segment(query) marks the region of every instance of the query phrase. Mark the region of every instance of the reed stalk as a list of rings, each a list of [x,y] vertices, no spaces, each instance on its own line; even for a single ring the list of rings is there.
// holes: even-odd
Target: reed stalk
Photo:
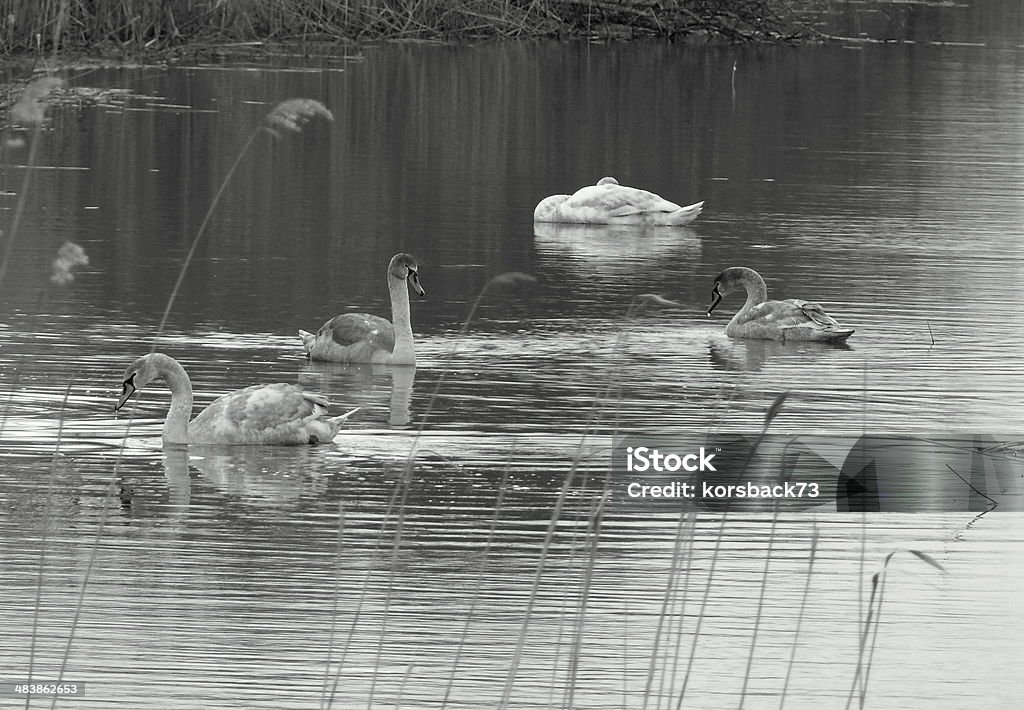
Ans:
[[[775,499],[773,506],[773,513],[769,531],[767,548],[765,552],[758,600],[751,637],[750,646],[738,706],[739,710],[743,708],[746,700],[748,687],[755,656],[757,642],[763,610],[776,533],[778,518],[779,500]]]
[[[258,137],[265,132],[277,138],[282,130],[297,132],[313,117],[319,116],[333,122],[333,115],[320,102],[309,99],[291,99],[278,104],[251,133],[223,179],[209,207],[191,244],[167,302],[153,339],[150,352],[156,351],[167,322],[172,307],[175,301],[198,246],[221,199],[236,171]]]
[[[441,710],[446,709],[454,685],[455,677],[465,644],[482,588],[489,554],[492,546],[498,522],[508,486],[510,474],[509,466],[507,465],[504,472],[495,503],[494,513],[491,519],[482,555],[480,574],[477,577],[470,603],[459,639],[445,691],[441,705]]]
[[[589,542],[589,552],[582,582],[575,634],[567,682],[567,694],[563,707],[568,708],[575,708],[575,691],[578,679],[579,666],[582,649],[584,628],[600,538],[604,514],[610,495],[608,491],[600,499],[593,501],[589,518],[586,538]]]
[[[873,574],[871,580],[871,592],[869,600],[867,617],[859,637],[858,660],[845,707],[849,710],[855,696],[859,696],[860,708],[865,706],[867,683],[876,642],[884,597],[886,575],[889,563],[900,549],[896,549],[886,555],[881,570]],[[917,550],[908,549],[904,550],[917,558],[944,573],[946,572],[945,567],[930,555]],[[871,635],[871,644],[867,644],[869,635]],[[874,602],[877,595],[877,608]],[[859,686],[861,692],[856,692]]]
[[[232,175],[260,131],[265,130],[275,134],[280,130],[299,130],[312,116],[320,115],[333,119],[329,113],[319,102],[303,99],[292,99],[277,106],[247,141],[217,193],[193,242],[168,301],[153,344],[154,350],[186,271],[212,214]],[[25,174],[0,266],[0,284],[9,266],[10,257],[19,229],[37,155],[41,129],[45,119],[45,96],[61,82],[48,76],[31,83],[11,111],[12,116],[20,123],[34,128]],[[88,557],[57,676],[57,683],[62,679],[70,658],[89,582],[109,513],[109,505],[104,505],[102,509]],[[62,249],[63,254],[54,265],[54,282],[63,283],[72,278],[70,268],[88,261],[79,247],[71,244],[72,250]],[[113,497],[115,484],[118,478],[125,445],[133,424],[136,408],[132,407],[108,486],[108,499]],[[43,535],[44,546],[41,554],[39,586],[37,590],[36,613],[38,618],[45,557],[45,529]],[[71,388],[70,382],[62,406],[57,441],[58,453],[62,437],[64,420],[63,413]],[[34,619],[30,655],[30,666],[34,655],[37,623]],[[53,695],[51,708],[55,706],[59,696]],[[62,1],[60,7],[67,9],[67,3]]]
[[[681,689],[677,700],[677,710],[682,708],[700,637],[700,631],[709,599],[717,563],[721,548],[726,523],[732,502],[732,498],[728,498],[722,512],[708,573],[700,608]],[[773,420],[777,417],[789,395],[789,391],[784,391],[777,396],[766,411],[762,428],[755,442],[749,451],[743,465],[740,469],[741,474],[747,470],[765,436]]]
[[[340,593],[340,586],[341,566],[345,520],[344,506],[339,501],[338,510],[338,517],[336,551],[334,562],[334,584],[331,617],[331,622],[329,628],[327,659],[324,670],[324,676],[319,704],[322,710],[325,706],[330,678],[331,657],[333,653],[337,622]]]
[[[333,704],[350,646],[361,617],[363,608],[370,586],[370,581],[373,575],[372,562],[367,571],[357,599],[351,624],[346,635],[330,691],[325,702],[320,703],[322,708],[330,708]],[[377,532],[371,554],[371,558],[375,558],[383,542],[385,532],[404,485],[404,475],[393,489]],[[334,644],[333,632],[335,628],[332,624],[332,634],[329,640],[329,644],[332,648]],[[328,659],[328,670],[330,665],[330,659]]]
[[[27,680],[31,683],[33,676],[35,654],[44,583],[46,560],[47,541],[54,488],[56,476],[57,463],[61,455],[60,451],[64,422],[64,416],[73,381],[68,383],[63,396],[59,416],[57,439],[50,469],[42,521],[42,531],[40,535],[40,546],[39,563],[30,637],[29,660],[27,675]],[[26,694],[25,705],[27,709],[31,700],[31,696]]]
[[[600,422],[622,369],[621,362],[626,329],[620,329],[614,343],[614,352],[619,356],[610,363],[604,385],[596,394],[588,414],[586,426],[582,434],[574,457],[557,496],[545,533],[516,643],[497,710],[505,710],[510,702],[532,617],[533,611],[553,539],[571,486],[582,458],[583,447],[590,432]],[[633,298],[625,315],[627,321],[638,313],[645,304],[637,298]],[[605,482],[606,492],[610,481],[610,470]]]
[[[677,593],[677,597],[680,601],[677,614],[678,620],[675,631],[676,637],[676,642],[672,659],[672,665],[670,673],[670,693],[677,675],[679,659],[681,654],[686,607],[690,576],[688,571],[683,577],[683,586]],[[685,535],[684,544],[680,549],[678,560],[673,561],[678,565],[682,565],[683,559],[691,559],[695,541],[697,513],[691,510],[685,514],[686,521],[684,526],[677,529],[677,537]],[[669,704],[671,695],[663,695],[664,683],[660,683],[659,688],[659,700],[658,707],[661,707],[660,697],[669,697],[667,704]],[[670,623],[669,628],[669,637],[672,633],[672,627]]]
[[[397,509],[395,529],[393,534],[393,538],[387,583],[384,596],[384,606],[382,611],[378,636],[376,664],[375,668],[380,667],[380,662],[383,656],[386,633],[394,587],[399,554],[405,527],[406,505],[411,484],[413,467],[411,461],[407,461],[400,480],[396,486],[400,491],[400,501]],[[378,674],[374,671],[371,678],[367,701],[367,710],[373,710],[373,703]]]
[[[817,527],[815,524],[812,534],[806,578],[799,607],[796,626],[794,630],[793,643],[782,690],[780,694],[779,710],[783,710],[785,704],[786,696],[793,669],[795,665],[795,661],[801,627],[809,596],[811,582],[813,574],[813,567],[816,555],[819,536]]]
[[[690,519],[686,513],[681,513],[678,521],[671,560],[662,600],[661,609],[655,631],[648,668],[644,693],[641,708],[645,710],[652,695],[654,678],[659,662],[659,647],[661,642],[663,627],[667,618],[671,628],[671,616],[670,616],[672,596],[682,557],[680,552],[684,539],[683,532],[685,523]],[[658,694],[660,698],[665,677],[664,668],[662,674],[662,683]]]
[[[554,505],[541,547],[536,569],[534,574],[526,604],[520,629],[510,662],[498,710],[506,710],[511,700],[512,692],[525,645],[526,638],[547,560],[561,514],[575,475],[575,464],[565,476]]]

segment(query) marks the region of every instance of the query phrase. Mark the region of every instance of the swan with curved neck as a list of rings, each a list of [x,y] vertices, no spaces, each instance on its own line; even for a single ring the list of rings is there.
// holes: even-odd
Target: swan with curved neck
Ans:
[[[699,202],[683,207],[646,190],[620,185],[614,177],[604,177],[595,185],[585,186],[572,195],[552,195],[542,200],[535,209],[534,222],[670,226],[680,226],[693,222],[701,212],[704,202]]]
[[[747,297],[744,306],[735,314],[726,327],[726,336],[737,338],[768,339],[782,341],[843,341],[854,333],[854,329],[842,327],[836,320],[829,316],[819,304],[798,299],[789,299],[781,301],[768,300],[766,283],[755,270],[745,267],[729,267],[715,277],[712,293],[713,300],[707,311],[708,318],[724,296],[741,289],[746,291]]]
[[[122,408],[135,392],[156,379],[164,379],[171,390],[171,402],[163,429],[163,442],[177,444],[260,444],[283,445],[314,444],[334,439],[346,419],[359,408],[337,417],[327,417],[328,400],[322,396],[304,391],[299,386],[283,383],[252,386],[220,396],[190,422],[193,405],[193,392],[190,379],[183,367],[174,359],[161,353],[151,353],[134,361],[124,372],[122,391],[114,408],[115,412]]]
[[[416,259],[409,254],[399,253],[392,258],[387,268],[387,280],[391,301],[393,323],[383,318],[365,313],[345,313],[329,320],[315,334],[298,330],[309,359],[348,363],[377,363],[397,365],[415,365],[415,351],[410,317],[409,286],[422,298],[426,293],[420,284]]]

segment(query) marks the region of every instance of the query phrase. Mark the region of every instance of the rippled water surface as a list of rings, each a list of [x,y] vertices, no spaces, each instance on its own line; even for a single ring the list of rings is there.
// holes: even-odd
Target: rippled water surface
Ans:
[[[308,708],[333,692],[333,707],[679,707],[841,707],[867,674],[867,703],[882,707],[1012,707],[1021,695],[1024,619],[1019,613],[1022,495],[1024,275],[1024,115],[1021,46],[976,44],[733,48],[657,44],[370,48],[357,57],[163,68],[106,69],[73,75],[75,85],[132,89],[133,96],[53,109],[30,170],[27,148],[5,148],[0,176],[0,223],[9,241],[20,198],[25,200],[0,293],[0,680],[62,677],[86,683],[86,698],[61,705],[187,708]],[[159,383],[148,388],[134,412],[112,413],[124,366],[149,349],[189,248],[222,181],[260,120],[280,101],[297,96],[318,99],[335,115],[275,140],[259,134],[222,194],[157,342],[189,370],[199,404],[254,382],[296,382],[329,396],[337,410],[362,407],[332,445],[296,448],[161,447],[159,433],[169,396]],[[755,438],[779,394],[786,393],[769,429],[827,468],[830,496],[783,507],[703,505],[628,496],[629,477],[608,467],[616,436]],[[307,363],[296,333],[347,309],[389,314],[384,266],[398,250],[415,254],[428,297],[411,305],[419,362],[416,369]],[[858,332],[843,346],[729,340],[722,331],[743,298],[733,294],[706,318],[713,276],[733,264],[758,269],[775,298],[811,298]],[[594,182],[606,174],[686,204],[703,198],[706,212],[687,228],[616,228],[533,225],[537,200]],[[901,437],[878,470],[848,468],[859,435]],[[67,239],[82,246],[90,260],[66,286],[50,282],[51,261]],[[836,504],[851,485],[871,487],[870,506]],[[879,612],[870,580],[892,551]],[[858,652],[869,603],[879,634]],[[734,438],[717,448],[721,460],[748,456]],[[658,294],[681,305],[659,308],[641,294]],[[807,457],[792,469],[811,481]],[[493,279],[510,271],[537,280]]]

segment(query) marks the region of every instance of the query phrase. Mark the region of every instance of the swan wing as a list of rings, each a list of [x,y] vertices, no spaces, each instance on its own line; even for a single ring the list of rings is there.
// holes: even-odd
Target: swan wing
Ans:
[[[371,344],[375,349],[384,350],[390,352],[394,349],[395,337],[393,324],[386,319],[366,313],[347,313],[335,317],[324,324],[318,332],[318,338],[326,336],[342,347],[365,342]]]
[[[616,184],[585,186],[579,190],[566,201],[565,205],[571,208],[586,208],[604,211],[611,216],[625,216],[633,214],[651,212],[673,212],[681,209],[680,205],[664,199],[655,193],[644,190]]]
[[[192,443],[264,444],[298,444],[311,443],[310,434],[320,434],[321,420],[327,413],[328,400],[323,396],[305,391],[296,385],[279,383],[252,386],[226,394],[216,399],[189,424],[189,438]]]
[[[744,322],[771,326],[779,329],[800,326],[813,326],[821,328],[830,327],[838,327],[838,323],[825,314],[820,305],[794,299],[780,301],[766,301],[751,308]]]
[[[823,328],[841,328],[840,324],[825,312],[821,305],[815,302],[810,302],[799,299],[787,299],[787,302],[792,304],[799,310],[806,320],[814,324]]]

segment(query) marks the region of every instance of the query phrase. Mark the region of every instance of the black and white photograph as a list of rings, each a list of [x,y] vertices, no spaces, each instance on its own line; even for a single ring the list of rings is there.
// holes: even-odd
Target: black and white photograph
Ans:
[[[1024,2],[1020,0],[9,0],[0,4],[0,707],[156,710],[1014,710],[1024,693]]]

